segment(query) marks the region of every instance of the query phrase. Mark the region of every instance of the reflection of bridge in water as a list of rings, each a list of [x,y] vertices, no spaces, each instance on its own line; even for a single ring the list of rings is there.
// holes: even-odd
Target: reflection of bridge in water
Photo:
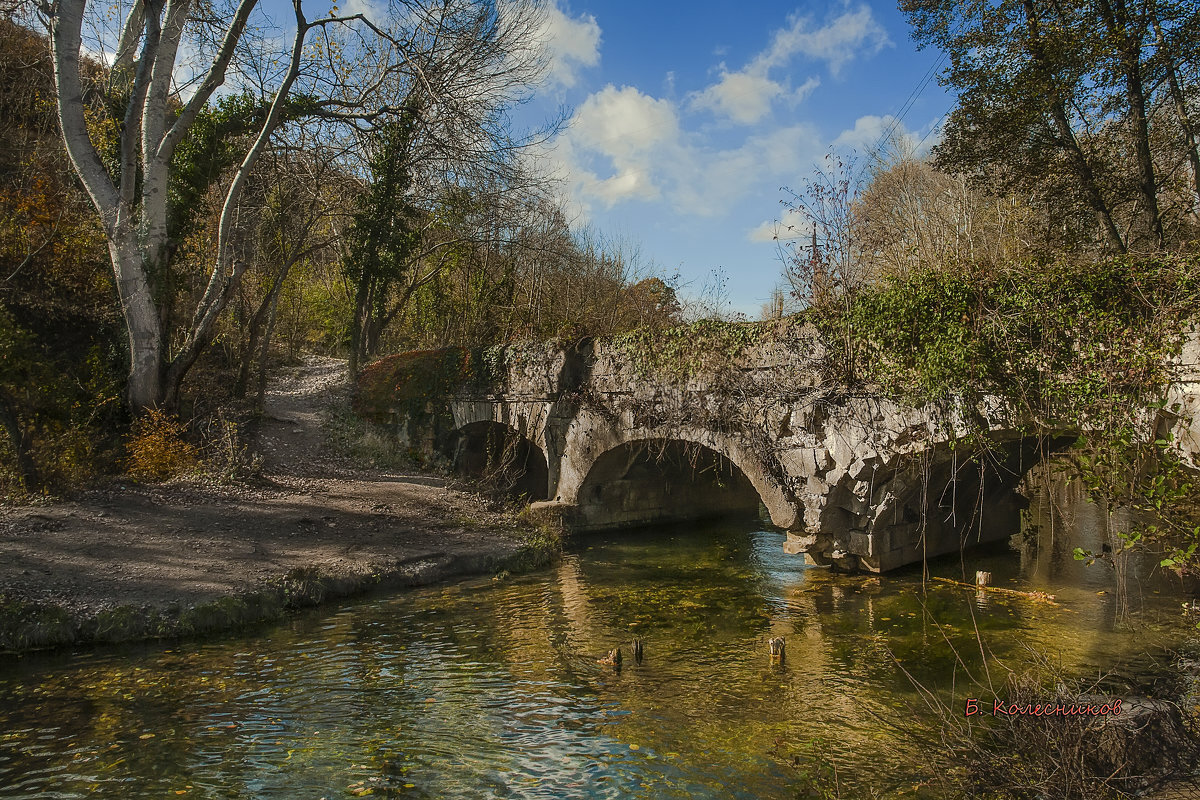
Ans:
[[[880,396],[850,392],[822,381],[823,346],[812,329],[798,326],[742,349],[734,364],[717,362],[684,378],[654,379],[638,372],[627,353],[614,343],[588,342],[566,349],[548,345],[509,349],[494,381],[462,386],[437,409],[432,402],[418,421],[392,409],[374,413],[407,444],[440,450],[461,470],[477,474],[500,459],[521,477],[515,486],[579,532],[755,512],[763,505],[773,524],[788,531],[787,552],[805,553],[810,562],[880,572],[1007,536],[1014,530],[1023,499],[1013,491],[1040,451],[1074,439],[1075,431],[1033,438],[1003,404],[956,410],[905,407]],[[1171,393],[1191,411],[1200,395],[1193,363],[1198,349],[1193,338]],[[951,441],[967,431],[966,416],[987,427],[994,445],[985,458],[972,458]],[[1185,446],[1196,452],[1197,431],[1179,426]]]

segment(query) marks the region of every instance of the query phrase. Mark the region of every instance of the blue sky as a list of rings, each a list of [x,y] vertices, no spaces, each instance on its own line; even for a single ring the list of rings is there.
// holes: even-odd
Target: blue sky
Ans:
[[[601,231],[640,246],[640,256],[666,275],[678,272],[691,293],[700,293],[718,267],[727,276],[728,310],[756,316],[780,278],[781,266],[772,234],[783,215],[781,186],[799,189],[831,148],[863,154],[873,148],[940,57],[938,52],[915,50],[903,15],[890,3],[721,2],[653,3],[618,0],[554,0],[548,34],[553,56],[548,83],[522,114],[545,115],[563,103],[573,111],[570,127],[557,138],[550,157],[564,182],[563,191],[575,213]],[[928,147],[937,137],[935,126],[953,102],[933,79],[905,111],[897,130]]]

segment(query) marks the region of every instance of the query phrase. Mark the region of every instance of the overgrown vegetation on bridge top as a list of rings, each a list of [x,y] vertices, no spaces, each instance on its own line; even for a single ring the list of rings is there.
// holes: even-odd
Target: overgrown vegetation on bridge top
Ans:
[[[820,304],[809,312],[830,343],[831,357],[848,383],[867,382],[902,401],[917,404],[996,394],[1014,401],[1028,417],[1048,427],[1108,423],[1163,396],[1171,358],[1177,355],[1186,330],[1200,312],[1200,257],[1161,255],[1139,258],[1124,255],[1099,262],[1033,260],[951,270],[928,268],[886,278],[852,293],[848,301]]]
[[[641,328],[611,337],[607,343],[628,358],[629,363],[640,376],[672,380],[686,380],[703,371],[711,371],[727,367],[738,359],[748,347],[779,335],[780,325],[774,322],[755,322],[703,319],[688,324],[656,329]]]

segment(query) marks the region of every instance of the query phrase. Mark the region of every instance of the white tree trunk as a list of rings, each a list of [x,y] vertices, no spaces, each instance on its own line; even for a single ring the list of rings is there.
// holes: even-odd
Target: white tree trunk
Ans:
[[[151,279],[152,271],[165,266],[168,242],[168,177],[173,151],[198,111],[224,79],[224,71],[256,0],[243,0],[214,66],[197,94],[167,132],[169,97],[179,45],[192,0],[169,0],[164,10],[161,2],[138,1],[122,35],[117,69],[133,69],[132,97],[125,115],[116,185],[105,168],[93,144],[86,125],[80,65],[81,30],[86,0],[60,0],[50,16],[59,116],[65,147],[103,223],[129,343],[130,369],[126,400],[134,411],[155,407],[167,400],[168,391],[162,322]],[[206,314],[190,338],[205,339],[217,314]],[[223,263],[214,268],[214,281],[219,284],[228,271]],[[140,41],[141,53],[134,56]]]
[[[131,231],[114,242],[110,240],[109,250],[117,280],[117,287],[129,339],[130,373],[127,388],[127,399],[132,409],[144,409],[158,406],[163,401],[163,369],[161,320],[143,264],[141,251]]]
[[[100,217],[107,239],[119,297],[129,337],[130,359],[130,377],[127,387],[127,398],[131,408],[140,409],[156,406],[162,398],[162,345],[161,324],[145,267],[130,202],[136,177],[123,175],[120,190],[113,184],[91,141],[86,125],[79,58],[84,0],[61,0],[51,21],[52,43],[60,125],[68,154]]]

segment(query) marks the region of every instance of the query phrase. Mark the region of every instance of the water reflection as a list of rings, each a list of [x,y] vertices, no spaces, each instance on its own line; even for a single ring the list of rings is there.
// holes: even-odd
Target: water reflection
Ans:
[[[0,798],[79,797],[95,791],[120,797],[343,797],[359,795],[433,797],[792,797],[798,776],[789,759],[815,741],[851,783],[910,788],[921,760],[901,733],[921,705],[897,661],[916,679],[941,692],[980,669],[979,631],[987,648],[1004,663],[1017,667],[1035,647],[1078,674],[1112,669],[1178,636],[1177,605],[1152,578],[1135,581],[1128,595],[1136,624],[1123,623],[1115,605],[1116,577],[1102,564],[1088,568],[1070,558],[1073,547],[1098,542],[1093,509],[1075,504],[1074,539],[1037,517],[1050,512],[1039,502],[1017,547],[935,562],[930,574],[958,579],[990,569],[998,586],[1055,593],[1058,606],[925,580],[920,570],[880,577],[844,576],[809,568],[781,552],[782,533],[743,527],[686,527],[588,538],[552,571],[502,582],[483,580],[346,605],[252,637],[205,643],[22,658],[0,667]],[[626,660],[620,671],[596,663],[604,652],[624,644]],[[767,657],[767,639],[787,638],[787,660],[773,665]],[[645,661],[633,664],[627,645],[635,636],[645,641]]]

